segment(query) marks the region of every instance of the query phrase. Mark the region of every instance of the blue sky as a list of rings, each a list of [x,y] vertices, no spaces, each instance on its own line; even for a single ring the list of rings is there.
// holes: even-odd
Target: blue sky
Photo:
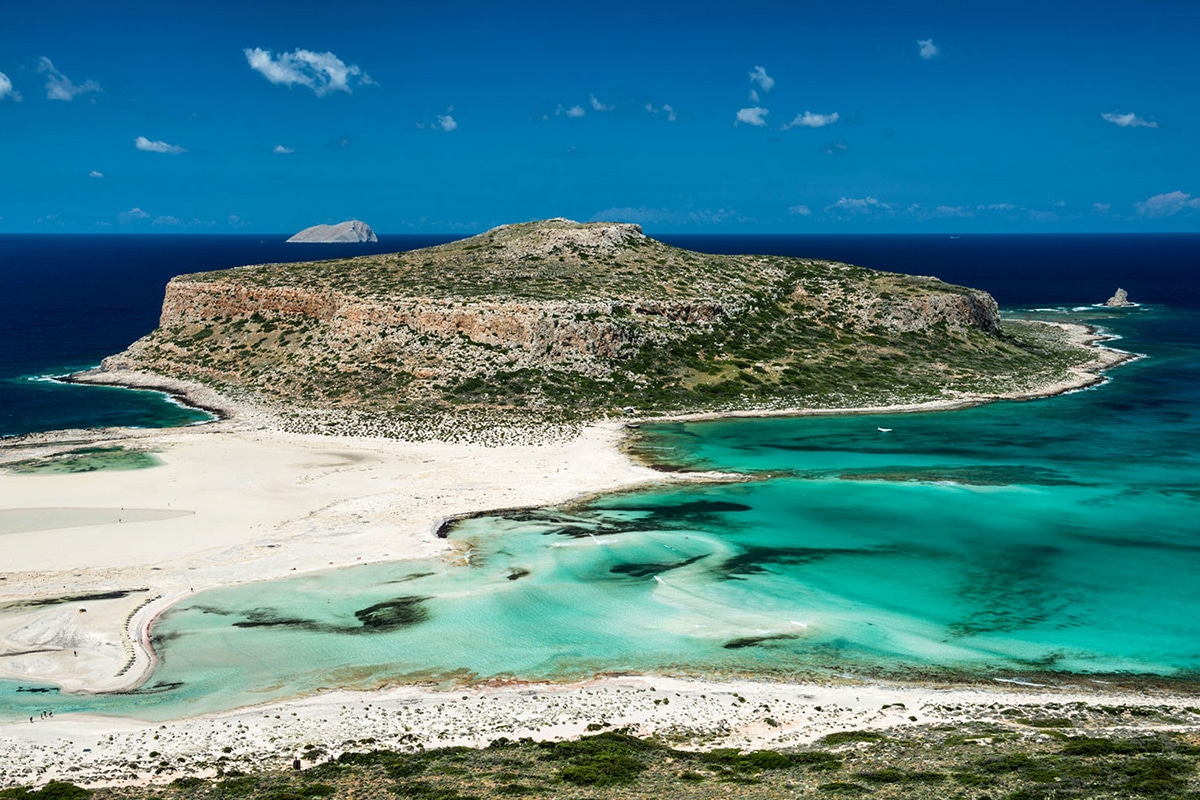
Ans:
[[[292,232],[309,225],[359,217],[382,233],[467,233],[507,222],[556,216],[641,222],[648,231],[736,233],[1200,231],[1200,4],[1192,0],[979,2],[788,2],[668,4],[619,0],[602,4],[442,2],[436,3],[62,2],[51,5],[13,0],[0,9],[0,232]]]

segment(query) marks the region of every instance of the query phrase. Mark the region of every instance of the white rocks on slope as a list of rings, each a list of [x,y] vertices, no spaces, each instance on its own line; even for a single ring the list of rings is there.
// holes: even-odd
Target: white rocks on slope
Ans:
[[[313,243],[341,243],[378,242],[377,237],[373,230],[366,223],[356,220],[352,220],[332,225],[319,224],[305,229],[290,237],[286,242]]]

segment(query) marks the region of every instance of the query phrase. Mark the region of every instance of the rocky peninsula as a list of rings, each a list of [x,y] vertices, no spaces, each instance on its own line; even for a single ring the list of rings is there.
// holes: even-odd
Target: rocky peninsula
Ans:
[[[990,294],[925,277],[882,272],[830,261],[753,255],[713,255],[676,248],[645,236],[637,225],[552,220],[498,227],[475,237],[428,249],[308,263],[261,265],[175,277],[167,286],[159,327],[83,379],[118,383],[131,371],[196,382],[275,412],[285,430],[433,438],[478,437],[498,428],[571,430],[632,408],[639,416],[880,406],[972,400],[1056,383],[1095,357],[1054,326],[1003,321]]]

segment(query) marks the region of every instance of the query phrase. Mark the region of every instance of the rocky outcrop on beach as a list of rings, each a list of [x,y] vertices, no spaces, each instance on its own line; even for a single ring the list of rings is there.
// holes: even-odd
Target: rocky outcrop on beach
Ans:
[[[1137,305],[1129,300],[1126,290],[1122,288],[1118,288],[1112,297],[1105,301],[1103,305],[1107,307],[1131,307]]]
[[[204,383],[224,392],[281,405],[294,415],[341,413],[341,419],[402,420],[411,428],[430,420],[494,419],[589,420],[628,406],[652,412],[877,404],[943,399],[946,392],[983,391],[1034,378],[1063,367],[1062,348],[1040,337],[1015,337],[1002,326],[996,303],[987,293],[923,277],[880,272],[830,261],[751,255],[712,255],[675,248],[646,236],[637,225],[554,220],[503,226],[451,244],[407,252],[310,263],[262,265],[176,277],[167,286],[159,328],[104,364],[105,369],[139,370]]]
[[[378,242],[377,237],[373,230],[365,223],[358,220],[351,220],[333,225],[321,224],[304,229],[285,241],[295,243],[347,243]]]

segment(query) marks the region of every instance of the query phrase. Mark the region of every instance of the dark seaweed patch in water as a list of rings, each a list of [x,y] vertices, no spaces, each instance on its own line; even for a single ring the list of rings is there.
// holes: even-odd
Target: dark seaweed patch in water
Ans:
[[[1178,542],[1128,537],[1116,537],[1079,533],[1072,533],[1073,538],[1092,543],[1121,548],[1137,548],[1158,549],[1171,551],[1192,552],[1200,552],[1200,544]]]
[[[1055,470],[1037,467],[1017,466],[974,466],[968,467],[919,468],[909,467],[889,467],[866,470],[847,470],[836,475],[842,480],[940,483],[986,486],[1031,485],[1053,486],[1084,485]]]
[[[760,646],[768,642],[784,640],[794,640],[800,637],[793,634],[776,634],[761,636],[736,638],[723,644],[723,649],[741,649],[751,647]]]
[[[150,686],[135,689],[112,692],[111,694],[118,695],[148,695],[161,694],[173,691],[185,685],[184,682],[158,682]]]
[[[739,512],[751,511],[752,507],[744,504],[727,501],[698,500],[688,502],[665,505],[650,504],[641,506],[637,505],[620,505],[618,510],[648,512],[655,515],[665,514],[669,516],[718,513]]]
[[[786,548],[750,547],[740,554],[725,560],[718,568],[726,578],[763,573],[766,565],[773,564],[792,566],[801,566],[815,563],[837,557],[891,555],[896,551],[892,548]]]
[[[987,566],[973,570],[965,575],[957,595],[973,610],[964,619],[947,625],[951,635],[957,637],[997,632],[1010,632],[1032,627],[1054,618],[1062,626],[1069,626],[1074,620],[1069,610],[1076,602],[1076,598],[1065,595],[1050,575],[1050,566],[1061,550],[1050,545],[992,554],[987,560]]]
[[[339,625],[298,617],[282,616],[273,608],[256,608],[244,612],[246,619],[232,623],[235,628],[283,627],[322,633],[352,634],[385,632],[417,624],[428,619],[429,613],[421,604],[432,598],[412,595],[399,597],[378,603],[357,611],[353,615],[362,625]]]
[[[505,578],[510,581],[515,581],[527,576],[531,573],[528,569],[520,568],[511,568]]]
[[[19,686],[15,691],[19,693],[43,694],[48,693],[58,693],[59,689],[56,687],[27,687]]]
[[[420,605],[430,597],[412,596],[404,596],[387,601],[381,602],[355,612],[355,616],[365,628],[377,630],[388,630],[415,625],[428,619],[428,610]]]
[[[436,572],[426,571],[424,572],[414,572],[397,579],[386,581],[385,584],[394,584],[403,583],[435,575]]]
[[[707,558],[709,554],[702,554],[681,561],[658,563],[651,562],[635,563],[624,563],[613,566],[609,571],[613,574],[624,575],[635,578],[644,578],[688,566],[702,559]]]

